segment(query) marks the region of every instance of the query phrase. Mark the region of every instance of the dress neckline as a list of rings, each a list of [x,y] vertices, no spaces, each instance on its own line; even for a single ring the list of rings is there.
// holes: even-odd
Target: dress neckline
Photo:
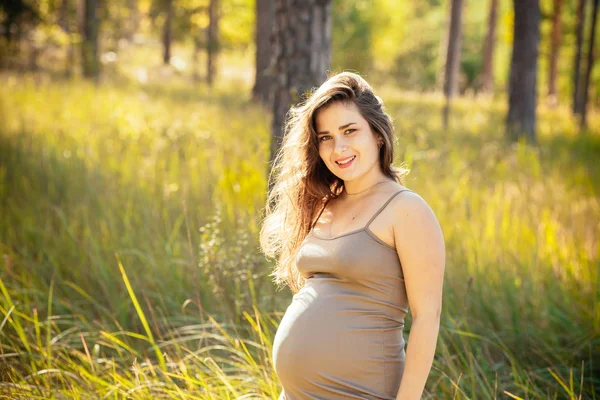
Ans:
[[[323,237],[319,236],[314,233],[314,228],[319,219],[327,204],[324,205],[316,219],[313,224],[309,232],[312,236],[318,239],[325,240],[334,240],[364,231],[370,236],[380,243],[385,243],[386,246],[391,249],[395,249],[379,239],[369,228],[370,225],[373,221],[397,195],[405,191],[412,191],[409,189],[404,188],[392,194],[387,200],[375,213],[369,220],[366,225],[361,228],[350,231],[333,237]]]
[[[339,238],[357,233],[367,230],[367,227],[364,227],[347,232],[333,237],[324,237],[317,235],[314,231],[314,226],[309,232],[312,236],[318,238],[316,239],[331,240],[337,239]]]
[[[381,245],[385,248],[394,252],[396,252],[396,248],[391,246],[385,242],[376,235],[366,226],[365,227],[354,230],[337,236],[328,238],[329,237],[321,237],[314,233],[314,229],[311,229],[305,240],[310,236],[318,240],[334,240],[339,239],[353,235],[359,233],[364,232],[375,242]]]

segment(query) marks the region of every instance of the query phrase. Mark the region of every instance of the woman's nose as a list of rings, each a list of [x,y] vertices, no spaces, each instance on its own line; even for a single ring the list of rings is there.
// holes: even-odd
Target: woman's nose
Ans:
[[[336,152],[341,153],[345,152],[347,149],[347,145],[344,139],[338,139],[337,141],[336,139],[335,148]]]

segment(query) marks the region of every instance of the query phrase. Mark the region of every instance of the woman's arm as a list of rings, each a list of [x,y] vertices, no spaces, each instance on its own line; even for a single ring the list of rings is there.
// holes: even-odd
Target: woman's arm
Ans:
[[[405,369],[403,375],[401,383],[396,399],[399,400],[417,400],[421,398],[433,361],[439,329],[439,316],[426,316],[428,317],[413,320],[411,327],[407,350]]]
[[[445,246],[441,228],[432,210],[420,196],[409,192],[394,203],[395,215],[393,227],[396,250],[401,262],[412,319],[412,323],[409,336],[404,372],[396,400],[417,400],[421,398],[433,362],[439,329],[440,316],[442,305],[442,294],[445,265]]]

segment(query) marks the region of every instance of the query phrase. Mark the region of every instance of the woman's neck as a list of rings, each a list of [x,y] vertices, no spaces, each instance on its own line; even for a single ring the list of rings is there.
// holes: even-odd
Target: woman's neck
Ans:
[[[381,186],[383,182],[392,180],[379,171],[378,173],[372,174],[366,174],[360,178],[355,180],[349,181],[344,181],[344,185],[346,194],[350,197],[363,193],[369,192],[369,188],[370,189],[376,186]]]

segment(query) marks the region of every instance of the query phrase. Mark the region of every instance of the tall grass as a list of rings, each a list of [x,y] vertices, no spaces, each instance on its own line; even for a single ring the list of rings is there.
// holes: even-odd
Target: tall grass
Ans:
[[[259,254],[257,239],[266,186],[270,117],[266,111],[248,101],[249,88],[223,87],[213,90],[181,84],[136,86],[104,84],[98,88],[83,82],[42,83],[8,74],[0,90],[0,248],[2,267],[0,274],[0,392],[12,398],[170,398],[195,399],[276,398],[280,390],[270,355],[273,334],[290,298],[289,291],[277,292],[267,277],[272,266]],[[566,109],[540,110],[538,146],[506,143],[503,134],[504,105],[465,98],[455,103],[449,131],[441,129],[441,99],[382,88],[381,93],[396,123],[398,162],[406,161],[413,170],[406,185],[421,194],[437,214],[446,239],[447,259],[443,314],[436,356],[425,398],[493,399],[595,398],[600,386],[600,292],[599,288],[600,212],[600,122],[597,113],[592,113],[589,133],[579,135]]]

